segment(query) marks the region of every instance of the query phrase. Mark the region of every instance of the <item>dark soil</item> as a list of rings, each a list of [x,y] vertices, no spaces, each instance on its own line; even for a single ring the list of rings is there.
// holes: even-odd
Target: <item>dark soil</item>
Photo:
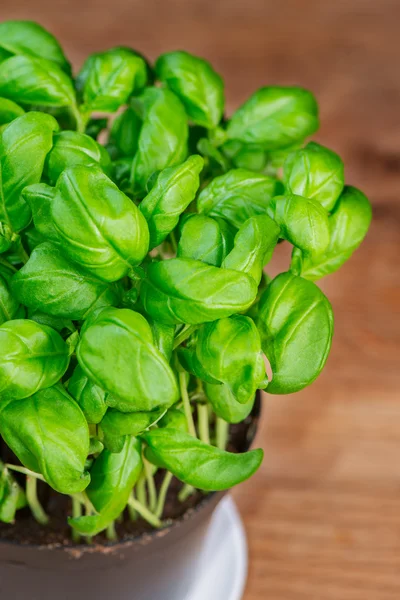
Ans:
[[[69,496],[65,496],[54,491],[44,483],[38,481],[38,491],[41,502],[50,519],[49,525],[45,526],[38,524],[33,518],[28,508],[18,511],[16,521],[13,525],[0,522],[0,540],[12,541],[20,544],[70,546],[75,544],[71,539],[71,530],[67,523],[67,516],[71,516],[71,500]],[[163,520],[173,520],[183,516],[187,511],[197,506],[205,496],[202,492],[197,491],[184,502],[180,502],[177,497],[182,484],[178,479],[173,479],[167,498],[163,516]],[[240,424],[231,426],[228,450],[235,452],[242,452],[247,450],[254,437],[257,426],[259,408],[259,404],[257,400],[253,415]],[[140,519],[132,522],[124,512],[124,519],[119,523],[115,524],[119,542],[154,530],[146,521]],[[0,438],[0,457],[6,462],[17,464],[18,461]],[[92,539],[92,544],[105,544],[110,543],[103,532]],[[164,474],[161,470],[155,477],[157,489],[161,484]],[[16,477],[23,484],[25,479],[15,472]]]

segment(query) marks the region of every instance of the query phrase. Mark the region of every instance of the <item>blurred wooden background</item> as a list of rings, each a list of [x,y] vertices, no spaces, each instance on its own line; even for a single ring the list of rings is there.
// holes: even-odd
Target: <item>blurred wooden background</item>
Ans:
[[[267,450],[264,465],[255,478],[235,491],[249,534],[251,558],[250,576],[244,600],[400,600],[400,400],[399,395],[400,301],[400,0],[167,0],[1,0],[0,18],[35,18],[57,35],[76,67],[88,52],[119,44],[133,45],[153,59],[161,52],[181,47],[209,58],[225,78],[229,112],[259,86],[267,84],[299,84],[311,88],[320,100],[322,125],[318,139],[341,154],[347,164],[347,181],[362,188],[374,203],[375,221],[366,242],[344,269],[321,284],[333,302],[336,316],[336,337],[326,371],[310,389],[291,397],[265,397],[264,420],[258,441]],[[282,248],[273,268],[284,268],[288,258]]]

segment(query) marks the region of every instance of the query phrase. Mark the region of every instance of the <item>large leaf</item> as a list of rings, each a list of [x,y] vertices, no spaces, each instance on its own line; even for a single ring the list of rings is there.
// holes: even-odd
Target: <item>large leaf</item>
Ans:
[[[52,116],[32,111],[20,117],[11,122],[0,134],[0,220],[6,223],[12,230],[17,232],[23,229],[28,225],[31,218],[31,210],[21,194],[24,187],[40,182],[46,156],[52,146],[53,133],[58,127],[57,123]]]
[[[52,218],[63,252],[79,265],[106,281],[115,281],[125,276],[133,266],[139,264],[148,253],[149,235],[147,224],[142,214],[127,196],[105,175],[99,169],[82,166],[76,166],[66,169],[60,176],[57,183],[57,193],[51,205]]]
[[[259,467],[263,458],[263,451],[259,449],[241,454],[226,452],[204,443],[188,434],[179,430],[166,428],[156,429],[145,433],[141,436],[148,446],[151,452],[146,452],[147,458],[157,466],[167,469],[182,481],[197,488],[207,491],[216,491],[228,489],[251,477]]]
[[[69,348],[58,333],[49,327],[42,325],[30,320],[17,319],[3,323],[0,327],[0,401],[11,399],[15,400],[25,398],[44,388],[54,385],[64,375],[69,363]]]
[[[194,198],[200,184],[199,175],[203,167],[204,161],[199,155],[193,155],[179,166],[167,168],[160,172],[150,192],[143,200],[140,205],[140,209],[147,221],[150,233],[150,249],[159,245],[176,226],[180,216]]]
[[[28,398],[11,401],[0,412],[0,434],[25,467],[43,475],[48,484],[60,493],[69,494],[77,493],[85,489],[91,479],[85,471],[85,463],[89,449],[89,429],[83,414],[76,402],[69,396],[60,384],[48,389],[40,391]]]
[[[333,317],[332,308],[327,298],[315,284],[291,273],[282,273],[271,282],[261,298],[259,310],[258,325],[264,351],[271,365],[273,377],[267,388],[268,393],[279,394],[296,392],[311,384],[321,372],[325,364],[330,350],[333,333]]]
[[[271,87],[263,87],[253,94],[233,115],[228,125],[227,134],[230,139],[236,139],[242,142],[260,144],[267,150],[272,150],[284,148],[302,140],[313,133],[318,129],[318,107],[314,96],[307,90],[297,87]]]
[[[61,255],[57,247],[50,243],[42,243],[34,249],[27,263],[14,276],[12,282],[12,289],[15,296],[21,303],[32,309],[39,309],[43,312],[60,317],[76,320],[84,320],[92,310],[106,306],[111,306],[118,303],[121,295],[116,286],[111,286],[105,282],[97,279]]]
[[[221,269],[190,258],[176,258],[149,265],[146,279],[142,282],[141,293],[141,299],[146,310],[151,317],[167,324],[177,324],[181,323],[198,324],[229,316],[237,312],[245,311],[254,302],[257,292],[257,286],[253,278],[246,274],[228,269]]]
[[[223,80],[206,60],[183,51],[175,51],[164,54],[158,58],[155,67],[158,78],[168,86],[180,99],[184,105],[187,113],[193,123],[209,128],[215,128],[222,118],[225,101]]]
[[[81,332],[81,339],[77,349],[77,358],[83,370],[96,384],[113,395],[113,406],[125,412],[148,411],[161,407],[167,408],[176,402],[179,396],[175,376],[165,357],[155,346],[150,325],[143,316],[129,309],[119,309],[107,308],[100,311],[87,320]]]

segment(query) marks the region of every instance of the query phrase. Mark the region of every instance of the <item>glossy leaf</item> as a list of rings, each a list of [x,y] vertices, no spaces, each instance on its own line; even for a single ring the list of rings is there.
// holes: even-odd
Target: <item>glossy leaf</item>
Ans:
[[[57,242],[58,240],[58,236],[52,220],[51,209],[51,204],[55,197],[56,192],[55,188],[43,183],[37,183],[25,187],[22,192],[22,197],[30,208],[35,228],[42,237],[41,241],[50,240]]]
[[[149,412],[144,412],[124,413],[111,408],[106,413],[100,424],[101,430],[104,437],[103,441],[107,449],[113,452],[121,452],[124,446],[125,442],[127,436],[136,436],[142,433],[157,422],[162,414],[164,414],[165,410],[161,410]]]
[[[69,364],[69,350],[67,345],[56,331],[30,320],[17,319],[5,322],[0,328],[0,401],[11,399],[16,400],[28,397],[41,389],[54,385],[64,374]]]
[[[86,491],[88,497],[99,514],[67,519],[69,524],[82,535],[95,535],[104,529],[119,516],[126,506],[132,489],[141,474],[143,467],[141,455],[141,444],[133,437],[127,439],[122,451],[118,454],[112,453],[105,449],[96,460],[91,470],[91,482]]]
[[[317,280],[324,276],[337,271],[351,256],[361,243],[368,231],[371,222],[372,214],[371,206],[365,195],[355,187],[347,186],[340,197],[329,218],[329,244],[324,253],[317,258],[305,256],[299,251],[295,250],[292,265],[299,263],[299,267],[296,267],[302,277],[312,280]]]
[[[238,402],[245,404],[255,397],[256,389],[266,387],[267,380],[262,353],[260,337],[254,322],[248,317],[240,315],[235,316],[209,323],[199,329],[196,347],[196,356],[203,368],[214,380],[227,385]]]
[[[150,233],[150,249],[158,246],[177,225],[180,216],[194,198],[200,184],[199,175],[203,167],[204,161],[200,156],[194,155],[178,166],[167,168],[160,172],[150,192],[143,200],[140,205],[140,209],[147,221]]]
[[[175,327],[171,325],[167,325],[151,318],[148,316],[146,316],[151,328],[155,345],[168,361],[170,361],[172,355],[175,333]]]
[[[231,269],[244,272],[252,276],[258,285],[260,283],[264,266],[270,261],[274,250],[277,244],[280,233],[280,228],[271,218],[266,215],[257,215],[245,221],[236,235],[233,249],[224,260],[222,264],[223,268]]]
[[[313,133],[318,129],[318,107],[314,96],[307,90],[297,87],[271,87],[263,87],[253,94],[233,115],[228,125],[227,132],[228,138],[251,144],[261,144],[266,150],[273,150],[287,147],[298,141],[302,140]]]
[[[151,175],[168,167],[179,164],[186,159],[187,153],[188,123],[184,108],[178,98],[169,89],[148,88],[140,98],[144,119],[139,138],[138,149],[132,167],[131,179],[134,191],[143,197],[145,195],[146,185]]]
[[[15,119],[25,114],[25,111],[17,104],[11,100],[4,98],[0,98],[0,126],[4,125],[9,123]]]
[[[292,393],[301,390],[316,379],[325,365],[331,345],[333,332],[333,313],[329,301],[317,286],[311,282],[290,273],[282,273],[271,282],[262,296],[260,303],[258,325],[264,351],[271,365],[273,377],[266,391],[275,394]]]
[[[107,403],[108,393],[106,392],[92,381],[90,379],[79,365],[77,365],[68,383],[68,392],[76,401],[79,405],[88,423],[93,424],[98,424],[103,419],[108,407]]]
[[[12,289],[15,296],[21,303],[32,309],[39,309],[48,314],[74,320],[84,320],[90,312],[96,309],[117,304],[121,296],[116,286],[112,287],[105,282],[97,279],[62,256],[57,247],[50,243],[44,243],[36,247],[28,261],[12,279]]]
[[[147,254],[149,239],[148,228],[144,217],[128,197],[123,194],[111,180],[98,169],[82,166],[75,166],[65,170],[59,178],[57,184],[57,193],[51,205],[52,218],[63,252],[79,265],[106,281],[115,281],[126,275],[134,265],[139,264]]]
[[[0,220],[4,222],[14,231],[19,232],[27,226],[31,218],[31,210],[21,194],[23,187],[40,182],[46,156],[52,146],[52,134],[58,127],[54,118],[49,115],[35,112],[31,112],[20,117],[11,122],[3,131],[0,136]]]
[[[342,161],[339,156],[332,151],[316,143],[311,142],[304,148],[300,149],[289,155],[285,162],[284,171],[284,181],[287,192],[316,200],[321,203],[324,208],[329,211],[333,208],[344,187],[344,166]]]
[[[214,385],[209,383],[205,383],[205,393],[216,415],[229,423],[239,423],[245,420],[250,414],[253,408],[255,400],[255,396],[250,398],[246,403],[240,403],[235,397],[228,385],[224,384],[220,385]]]
[[[178,245],[177,256],[195,259],[210,265],[220,266],[224,257],[223,250],[224,252],[223,238],[219,224],[215,219],[203,215],[193,214],[189,214],[181,229],[181,234]]]
[[[183,411],[175,407],[171,407],[166,413],[158,422],[157,424],[159,428],[171,428],[179,430],[179,431],[188,432],[188,425],[186,417]]]
[[[11,54],[28,56],[50,60],[56,64],[67,73],[70,74],[71,70],[71,66],[66,58],[60,45],[54,36],[37,23],[32,21],[14,20],[10,20],[0,23],[0,47],[4,49]]]
[[[17,299],[11,291],[10,286],[12,271],[0,264],[0,326],[5,322],[12,320],[17,314],[20,304]]]
[[[157,466],[168,469],[180,480],[199,489],[207,491],[216,491],[228,489],[251,477],[259,467],[263,458],[263,451],[259,449],[241,454],[229,453],[204,443],[188,434],[175,429],[166,429],[156,429],[145,433],[141,436],[148,446],[151,452],[147,456]]]
[[[146,311],[151,317],[167,324],[198,324],[229,316],[235,313],[246,310],[253,302],[257,293],[257,287],[253,278],[243,273],[226,269],[220,269],[192,259],[184,258],[177,258],[148,265],[146,280],[142,282],[141,293],[141,299]]]
[[[115,119],[112,126],[110,134],[110,142],[114,144],[117,148],[120,156],[133,157],[138,149],[139,137],[142,124],[142,120],[136,112],[131,108],[129,107]]]
[[[142,315],[128,309],[117,309],[109,308],[100,311],[87,320],[81,332],[81,339],[77,349],[77,357],[80,365],[87,375],[98,385],[115,396],[113,406],[124,412],[149,411],[163,407],[167,408],[178,400],[178,389],[174,373],[162,353],[155,346],[150,326]]]
[[[183,51],[177,51],[164,54],[158,58],[155,67],[158,78],[170,88],[181,100],[191,121],[196,124],[209,128],[215,128],[221,120],[225,104],[224,93],[224,86],[222,78],[217,74],[208,61]]]
[[[78,75],[76,84],[83,97],[84,104],[82,108],[83,112],[92,112],[96,111],[109,112],[114,112],[127,101],[132,92],[144,87],[147,80],[147,69],[144,60],[129,49],[120,47],[111,49],[104,52],[93,54],[87,59]]]
[[[261,214],[266,214],[268,204],[271,198],[282,191],[281,184],[274,178],[242,169],[233,169],[224,175],[214,178],[208,186],[203,189],[198,198],[197,205],[199,212],[211,216],[225,219],[238,229],[249,217]]]
[[[78,165],[91,166],[98,166],[108,175],[111,171],[111,160],[106,150],[98,143],[90,137],[84,134],[72,131],[63,131],[54,135],[54,144],[47,158],[45,166],[45,173],[51,184],[55,185],[60,175],[66,168]]]
[[[25,467],[43,475],[48,484],[60,493],[69,494],[78,493],[86,488],[91,478],[83,469],[89,449],[89,430],[83,414],[77,404],[66,392],[62,386],[58,385],[38,392],[30,397],[9,402],[0,412],[0,434]]]
[[[313,256],[321,255],[326,250],[329,243],[329,231],[328,214],[318,201],[295,195],[286,195],[273,198],[268,207],[268,213],[272,219],[274,219],[281,229],[281,237],[287,240],[296,247]]]
[[[76,100],[72,80],[54,63],[48,60],[23,56],[15,56],[0,63],[0,95],[23,105],[34,105],[56,107],[70,107],[75,105]]]

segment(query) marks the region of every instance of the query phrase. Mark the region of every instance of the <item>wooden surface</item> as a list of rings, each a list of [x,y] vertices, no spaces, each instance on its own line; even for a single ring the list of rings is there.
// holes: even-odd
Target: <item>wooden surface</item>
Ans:
[[[58,34],[75,65],[82,63],[85,53],[115,44],[130,44],[152,57],[167,49],[184,48],[210,58],[226,80],[229,111],[262,84],[299,84],[313,88],[321,104],[322,127],[318,139],[340,153],[347,163],[347,181],[359,186],[372,198],[376,220],[365,244],[342,271],[324,280],[323,287],[333,302],[336,318],[336,333],[332,353],[325,372],[309,390],[290,397],[265,397],[264,422],[257,441],[266,451],[265,463],[256,477],[235,492],[249,535],[251,558],[250,578],[244,600],[400,600],[400,410],[399,385],[400,315],[400,30],[400,2],[396,0],[361,1],[291,0],[107,0],[1,0],[0,18],[35,18]],[[283,248],[273,267],[283,269],[288,260]]]

